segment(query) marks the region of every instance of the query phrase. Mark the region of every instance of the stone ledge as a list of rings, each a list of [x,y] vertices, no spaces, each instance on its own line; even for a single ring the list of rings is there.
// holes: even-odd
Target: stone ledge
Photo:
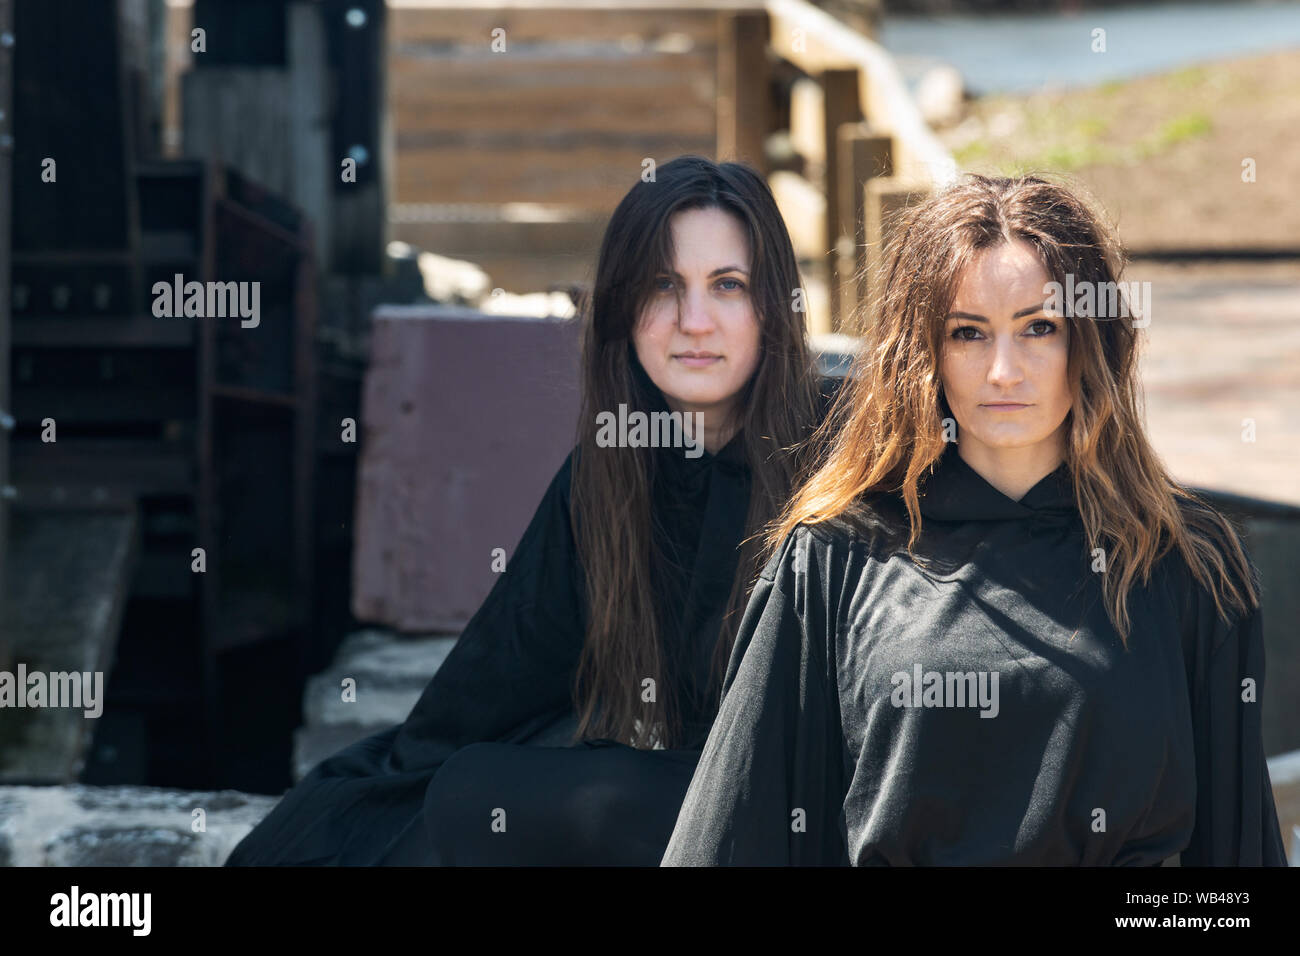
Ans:
[[[386,726],[403,722],[416,701],[455,643],[456,636],[430,636],[408,637],[381,629],[365,629],[349,635],[340,646],[332,663],[323,671],[310,678],[304,693],[304,725],[309,726],[353,724]],[[355,681],[355,700],[344,700],[342,681],[348,677]]]
[[[276,805],[279,797],[247,794],[236,791],[181,791],[142,787],[94,787],[75,785],[47,787],[18,786],[0,787],[0,866],[220,866],[237,843]],[[194,809],[204,810],[203,830],[196,832]]]
[[[293,780],[300,781],[316,764],[354,742],[379,731],[404,722],[417,700],[456,642],[456,636],[404,636],[385,629],[373,628],[351,633],[340,646],[330,667],[308,680],[303,699],[304,725],[294,733]],[[342,681],[347,678],[355,680],[355,700],[344,700]]]

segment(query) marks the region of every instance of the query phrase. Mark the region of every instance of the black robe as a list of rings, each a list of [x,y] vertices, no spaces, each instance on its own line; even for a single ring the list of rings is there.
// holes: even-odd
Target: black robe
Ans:
[[[989,484],[949,446],[922,488],[922,535],[914,550],[932,569],[924,574],[906,554],[907,518],[900,494],[877,495],[864,521],[798,527],[768,563],[746,609],[725,679],[723,700],[663,859],[665,865],[1156,865],[1177,854],[1181,865],[1286,865],[1261,738],[1264,655],[1260,610],[1226,622],[1174,550],[1129,598],[1131,626],[1126,652],[1107,615],[1064,463],[1016,502]],[[1245,678],[1254,681],[1255,699],[1243,702]]]
[[[364,739],[317,765],[234,850],[226,865],[586,863],[657,865],[717,706],[701,704],[712,653],[735,574],[752,483],[739,434],[725,448],[691,459],[679,448],[654,448],[652,488],[655,542],[661,554],[652,585],[674,656],[697,695],[688,694],[684,717],[689,739],[676,750],[639,750],[611,740],[586,741],[569,748],[566,733],[576,725],[570,694],[586,630],[583,577],[570,524],[571,454],[552,481],[506,568],[403,724]],[[506,833],[489,829],[496,809],[506,808]]]

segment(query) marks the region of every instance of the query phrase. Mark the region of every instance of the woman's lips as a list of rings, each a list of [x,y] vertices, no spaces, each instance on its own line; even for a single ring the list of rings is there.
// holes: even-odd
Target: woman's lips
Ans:
[[[1029,407],[1027,404],[1019,403],[995,403],[982,406],[997,411],[1014,411]]]
[[[718,355],[710,353],[682,353],[672,357],[687,367],[696,368],[707,367],[720,361],[722,357]]]

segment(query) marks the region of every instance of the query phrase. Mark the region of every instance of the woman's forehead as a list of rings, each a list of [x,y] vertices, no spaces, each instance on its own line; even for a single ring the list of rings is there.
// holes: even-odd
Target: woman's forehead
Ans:
[[[1017,311],[1037,300],[1045,299],[1044,285],[1052,279],[1037,253],[1029,244],[1022,243],[1015,245],[1004,244],[980,250],[959,276],[956,291],[954,308],[961,308],[957,303],[976,305],[980,303],[1001,305],[1010,300],[1019,302],[1012,311]]]

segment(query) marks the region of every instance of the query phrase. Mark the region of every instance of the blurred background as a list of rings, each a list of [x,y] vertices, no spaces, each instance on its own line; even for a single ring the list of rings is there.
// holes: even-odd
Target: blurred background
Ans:
[[[683,152],[748,162],[764,173],[786,217],[803,272],[809,326],[824,370],[842,375],[880,287],[875,271],[891,214],[963,173],[1052,172],[1089,190],[1115,221],[1132,259],[1124,279],[1151,282],[1152,310],[1143,362],[1149,432],[1173,474],[1206,494],[1238,523],[1263,574],[1268,673],[1263,732],[1286,841],[1300,820],[1300,587],[1300,202],[1300,161],[1288,141],[1300,118],[1300,3],[1184,3],[585,0],[0,0],[0,670],[103,672],[107,698],[100,718],[61,708],[0,710],[0,864],[217,863],[293,781],[341,746],[402,720],[494,580],[493,549],[511,550],[575,436],[577,323],[607,216],[636,180]],[[261,315],[255,327],[222,315],[158,315],[156,283],[259,282]],[[191,828],[192,807],[206,808],[206,833]]]

